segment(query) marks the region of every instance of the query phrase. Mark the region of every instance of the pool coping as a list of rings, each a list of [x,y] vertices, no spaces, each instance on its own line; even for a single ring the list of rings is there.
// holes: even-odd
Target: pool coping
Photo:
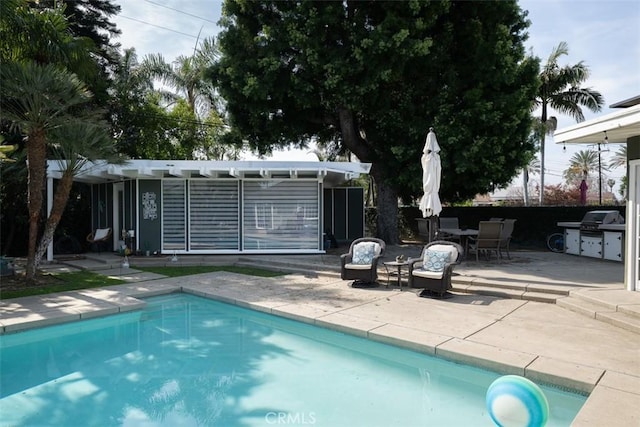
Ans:
[[[0,301],[0,314],[7,314],[18,307],[33,306],[31,313],[16,316],[12,319],[0,318],[0,334],[8,334],[25,330],[142,309],[146,304],[144,300],[137,299],[180,292],[195,295],[337,331],[413,350],[454,362],[466,364],[504,374],[513,374],[523,376],[537,382],[588,395],[587,400],[576,417],[572,425],[633,425],[629,422],[640,422],[640,415],[637,410],[640,399],[640,378],[628,374],[572,363],[543,356],[515,351],[444,335],[437,334],[371,319],[359,319],[343,314],[341,309],[330,311],[317,309],[281,299],[253,302],[241,294],[225,292],[200,283],[186,284],[181,278],[67,292],[56,294]],[[234,276],[234,273],[207,273],[200,276]],[[621,424],[612,420],[621,420]]]

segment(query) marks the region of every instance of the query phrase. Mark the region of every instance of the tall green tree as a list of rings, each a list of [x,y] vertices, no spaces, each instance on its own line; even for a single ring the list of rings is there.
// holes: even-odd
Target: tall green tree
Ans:
[[[600,92],[587,87],[580,87],[588,80],[590,73],[589,69],[582,61],[574,65],[560,66],[558,61],[569,52],[567,42],[561,42],[554,48],[540,72],[539,77],[541,83],[535,98],[534,108],[541,108],[540,122],[547,125],[548,133],[552,133],[556,129],[557,119],[549,115],[549,109],[571,116],[578,122],[584,121],[584,115],[581,107],[585,107],[594,112],[600,111],[605,102]],[[544,189],[545,161],[545,140],[546,133],[542,133],[540,144],[540,153],[541,169],[540,186]],[[540,204],[544,205],[544,191],[540,191]]]
[[[94,103],[104,107],[108,100],[107,91],[111,81],[113,66],[117,63],[119,44],[112,41],[122,33],[112,21],[112,17],[120,13],[121,8],[112,0],[77,0],[71,1],[49,0],[40,0],[36,2],[30,2],[30,7],[45,11],[51,9],[60,8],[67,25],[67,33],[77,42],[81,40],[91,52],[91,60],[78,63],[84,68],[84,72],[73,66],[65,64],[67,68],[77,74],[83,80],[94,95]]]
[[[34,279],[37,266],[36,247],[39,231],[39,223],[43,205],[44,185],[49,133],[68,125],[79,118],[87,121],[86,111],[95,109],[88,106],[92,96],[84,82],[71,69],[76,70],[83,75],[90,76],[96,65],[91,56],[93,43],[89,39],[73,37],[68,30],[68,23],[64,15],[65,5],[42,9],[31,8],[29,2],[8,0],[14,7],[5,10],[4,1],[0,23],[0,36],[6,36],[0,55],[2,62],[0,69],[0,118],[9,124],[9,131],[22,134],[27,155],[28,175],[28,213],[29,230],[26,274],[29,281]]]
[[[217,95],[211,81],[205,78],[205,73],[214,63],[218,55],[217,47],[212,39],[205,39],[195,50],[192,55],[181,55],[171,64],[167,63],[163,56],[159,54],[148,55],[144,58],[143,67],[153,77],[158,79],[164,85],[170,89],[161,92],[170,105],[180,99],[185,100],[192,112],[201,118],[208,116],[212,108],[215,108]]]
[[[194,50],[193,55],[181,55],[171,65],[159,54],[146,56],[140,66],[142,72],[161,83],[161,88],[156,91],[166,106],[169,126],[166,130],[167,147],[173,158],[188,159],[212,159],[237,158],[239,150],[223,146],[220,140],[226,128],[218,111],[219,105],[218,97],[214,86],[210,79],[205,78],[205,73],[217,60],[218,52],[214,39],[204,39]]]
[[[109,111],[116,143],[119,152],[133,159],[139,158],[170,159],[170,154],[166,148],[166,129],[168,122],[168,114],[161,104],[160,95],[154,91],[153,78],[145,68],[140,63],[134,49],[127,49],[123,53],[114,67],[113,83],[109,90],[110,94]]]
[[[445,202],[466,199],[495,186],[506,185],[527,160],[526,153],[534,149],[527,140],[530,118],[530,106],[537,87],[538,61],[526,57],[523,44],[527,20],[515,1],[487,2],[360,1],[332,2],[299,1],[295,2],[227,0],[224,4],[219,41],[221,56],[211,75],[225,100],[231,129],[226,138],[239,146],[245,142],[259,154],[266,154],[278,147],[306,147],[309,141],[340,144],[362,161],[372,163],[371,174],[376,184],[378,235],[389,243],[398,242],[397,206],[399,198],[410,200],[421,195],[421,154],[429,127],[435,128],[441,148],[442,172],[441,197]]]
[[[29,239],[27,259],[27,279],[33,279],[36,267],[35,254],[40,216],[42,210],[47,153],[47,132],[62,125],[69,120],[73,108],[88,102],[90,95],[85,86],[76,76],[55,65],[40,65],[33,62],[17,63],[4,63],[0,70],[0,94],[2,98],[2,108],[0,108],[0,117],[10,122],[12,127],[25,135],[28,165],[29,223]]]

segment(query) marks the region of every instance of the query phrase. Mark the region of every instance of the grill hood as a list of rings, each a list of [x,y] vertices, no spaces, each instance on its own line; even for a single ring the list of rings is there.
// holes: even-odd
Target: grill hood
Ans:
[[[590,211],[586,213],[581,222],[583,224],[624,224],[625,222],[624,218],[618,211],[614,210],[598,210],[594,211]]]

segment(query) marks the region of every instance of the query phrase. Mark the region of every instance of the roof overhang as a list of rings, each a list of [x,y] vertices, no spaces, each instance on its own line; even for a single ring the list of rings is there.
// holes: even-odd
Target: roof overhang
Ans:
[[[363,174],[369,174],[371,163],[343,162],[273,161],[216,161],[160,160],[133,160],[127,161],[122,164],[110,164],[102,160],[93,162],[86,162],[74,177],[74,181],[88,183],[99,183],[138,179],[183,178],[274,179],[316,179],[323,182],[329,186],[335,186],[356,178]],[[48,160],[47,176],[56,179],[61,178],[65,165],[65,161]]]
[[[640,135],[640,105],[635,105],[623,110],[608,114],[555,131],[554,135],[554,139],[557,144],[591,144],[605,142],[605,136],[608,138],[606,142],[617,144],[626,144],[629,138]]]

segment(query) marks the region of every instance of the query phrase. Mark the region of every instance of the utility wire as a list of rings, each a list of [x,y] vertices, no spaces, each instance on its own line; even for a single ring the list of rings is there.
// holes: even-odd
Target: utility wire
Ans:
[[[198,36],[193,35],[182,32],[166,27],[154,24],[141,20],[122,15],[117,15],[120,17],[134,21],[166,30],[179,34],[190,37],[198,40]]]
[[[197,18],[198,19],[209,22],[214,24],[218,24],[216,22],[202,17],[197,15],[182,11],[182,10],[177,9],[149,0],[144,0],[148,3],[161,7],[172,10],[185,15]]]

